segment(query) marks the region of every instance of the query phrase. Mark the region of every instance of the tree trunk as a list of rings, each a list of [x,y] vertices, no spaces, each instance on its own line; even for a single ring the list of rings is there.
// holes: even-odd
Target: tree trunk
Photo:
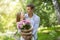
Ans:
[[[55,10],[57,16],[58,24],[60,24],[60,7],[59,9],[58,1],[56,0],[52,0]]]

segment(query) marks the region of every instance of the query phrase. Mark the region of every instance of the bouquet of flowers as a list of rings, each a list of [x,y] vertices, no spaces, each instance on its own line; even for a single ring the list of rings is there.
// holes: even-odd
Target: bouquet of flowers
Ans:
[[[31,29],[32,26],[29,20],[23,20],[18,23],[18,28],[22,30],[27,30]]]
[[[22,33],[23,31],[23,36],[27,36],[28,38],[28,35],[31,36],[32,30],[32,26],[29,20],[23,20],[18,23],[18,27],[21,31]],[[25,35],[25,33],[26,33],[26,34]],[[31,39],[31,38],[30,37],[30,39]]]

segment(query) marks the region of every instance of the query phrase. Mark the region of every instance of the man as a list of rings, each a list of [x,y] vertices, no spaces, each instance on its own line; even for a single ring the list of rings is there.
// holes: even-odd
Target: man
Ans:
[[[38,16],[33,12],[35,7],[34,6],[33,4],[28,4],[26,8],[27,10],[27,14],[25,14],[25,19],[31,20],[30,21],[33,26],[33,31],[32,35],[34,39],[35,40],[37,40],[37,30],[39,26],[40,19],[39,16]]]

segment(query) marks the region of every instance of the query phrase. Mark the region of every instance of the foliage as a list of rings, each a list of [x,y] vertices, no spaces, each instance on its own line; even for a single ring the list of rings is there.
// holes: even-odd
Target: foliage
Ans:
[[[56,32],[53,27],[49,27],[49,28],[45,30],[52,30],[48,33],[46,33],[42,32],[42,30],[43,29],[39,30],[38,32],[38,40],[56,40],[57,37],[60,36],[60,32]],[[0,40],[14,40],[15,38],[14,39],[15,35],[14,37],[10,36],[0,36]],[[44,31],[45,27],[43,30]],[[17,36],[19,35],[18,33]],[[40,31],[41,31],[40,33],[39,31]],[[59,27],[60,27],[60,26],[59,25]],[[58,28],[58,27],[57,26],[57,28]]]
[[[1,40],[15,40],[11,37],[5,36],[1,36],[0,39]]]
[[[57,21],[56,18],[56,14],[55,14],[53,6],[52,1],[46,0],[42,0],[44,1],[40,0],[42,1],[37,0],[39,1],[31,2],[34,3],[36,6],[35,12],[36,12],[39,17],[40,15],[40,18],[41,22],[40,20],[41,25],[47,27],[45,26],[49,27],[55,25],[56,25]]]

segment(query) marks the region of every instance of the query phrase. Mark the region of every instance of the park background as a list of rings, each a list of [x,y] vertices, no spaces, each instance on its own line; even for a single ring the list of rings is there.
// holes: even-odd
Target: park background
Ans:
[[[60,38],[60,0],[0,0],[0,40],[14,40],[15,38],[14,37],[14,33],[17,31],[16,26],[16,14],[19,12],[21,12],[21,9],[25,14],[26,12],[26,5],[30,3],[34,4],[35,6],[34,13],[36,13],[40,18],[40,25],[38,29],[38,40],[56,40]]]

